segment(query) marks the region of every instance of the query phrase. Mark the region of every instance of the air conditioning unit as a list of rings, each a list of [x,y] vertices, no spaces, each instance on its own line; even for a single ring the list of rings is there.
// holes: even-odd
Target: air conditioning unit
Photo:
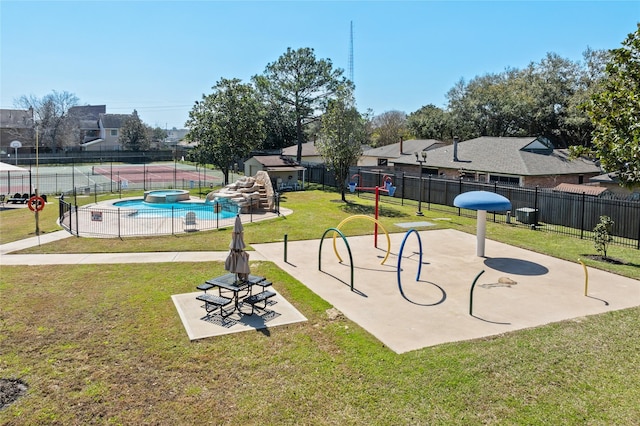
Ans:
[[[537,224],[537,216],[538,210],[531,208],[521,208],[516,210],[516,217],[517,221],[522,222],[520,223],[532,225]]]

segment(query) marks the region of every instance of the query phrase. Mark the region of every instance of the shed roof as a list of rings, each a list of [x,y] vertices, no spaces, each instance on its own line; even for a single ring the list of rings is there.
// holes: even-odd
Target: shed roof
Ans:
[[[555,191],[567,192],[569,193],[584,194],[592,196],[599,196],[608,191],[609,190],[605,187],[590,185],[571,184],[567,183],[562,183],[551,189]]]
[[[255,159],[266,168],[274,168],[291,167],[300,166],[297,162],[287,157],[283,157],[279,155],[266,155],[264,156],[254,156]]]

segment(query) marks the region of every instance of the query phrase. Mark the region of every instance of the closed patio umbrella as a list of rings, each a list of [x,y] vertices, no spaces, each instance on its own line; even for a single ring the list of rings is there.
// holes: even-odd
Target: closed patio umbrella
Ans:
[[[250,272],[249,265],[249,254],[244,249],[246,246],[243,239],[243,226],[239,216],[237,214],[232,235],[232,239],[229,248],[230,248],[230,252],[225,262],[225,269],[230,272],[236,274],[238,279],[242,280],[246,280]]]

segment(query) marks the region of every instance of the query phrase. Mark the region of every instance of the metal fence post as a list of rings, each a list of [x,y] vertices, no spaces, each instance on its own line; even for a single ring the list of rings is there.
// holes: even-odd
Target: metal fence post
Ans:
[[[287,254],[288,238],[288,234],[285,234],[284,237],[284,262],[287,263]]]
[[[585,200],[586,195],[583,191],[581,198],[581,214],[580,235],[580,239],[583,239],[584,233],[584,228],[585,210],[585,206],[586,198]]]
[[[79,233],[79,220],[78,207],[76,203],[75,207],[75,211],[76,227],[76,232],[78,237],[80,236]]]
[[[431,174],[428,174],[428,197],[427,202],[428,210],[430,210],[431,198]]]
[[[535,221],[534,225],[538,225],[539,208],[538,205],[538,199],[539,185],[536,185],[535,190],[534,207],[535,211]]]

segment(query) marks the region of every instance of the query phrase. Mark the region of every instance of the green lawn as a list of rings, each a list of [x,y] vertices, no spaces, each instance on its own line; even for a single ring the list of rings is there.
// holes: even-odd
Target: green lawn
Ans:
[[[399,355],[387,349],[377,339],[343,316],[332,320],[324,312],[331,306],[269,262],[252,262],[252,270],[273,280],[277,290],[308,318],[308,322],[190,342],[169,296],[192,291],[195,284],[224,271],[221,262],[191,263],[3,267],[0,276],[0,378],[20,378],[29,385],[28,395],[0,411],[0,424],[17,425],[48,424],[317,424],[321,425],[480,424],[598,424],[635,425],[640,417],[640,307],[572,320],[484,339],[436,346]],[[349,195],[350,204],[339,203],[339,194],[317,191],[287,193],[282,206],[295,210],[293,216],[245,226],[245,239],[254,243],[281,240],[286,233],[291,240],[317,239],[326,228],[353,214],[372,214],[372,203]],[[229,231],[221,230],[186,235],[118,240],[72,238],[28,250],[35,253],[161,250],[228,250]],[[593,242],[489,223],[487,237],[570,260],[594,253]],[[609,254],[627,265],[614,265],[588,260],[594,266],[639,279],[640,255],[636,250],[612,247]],[[25,237],[33,232],[33,213],[0,211],[2,242],[6,232]],[[415,206],[382,205],[380,221],[389,232],[406,232],[395,223],[416,221]],[[466,232],[475,232],[475,220],[426,211],[424,220]],[[372,233],[372,223],[354,220],[344,227],[348,235]],[[42,217],[41,229],[53,230],[57,228]]]

